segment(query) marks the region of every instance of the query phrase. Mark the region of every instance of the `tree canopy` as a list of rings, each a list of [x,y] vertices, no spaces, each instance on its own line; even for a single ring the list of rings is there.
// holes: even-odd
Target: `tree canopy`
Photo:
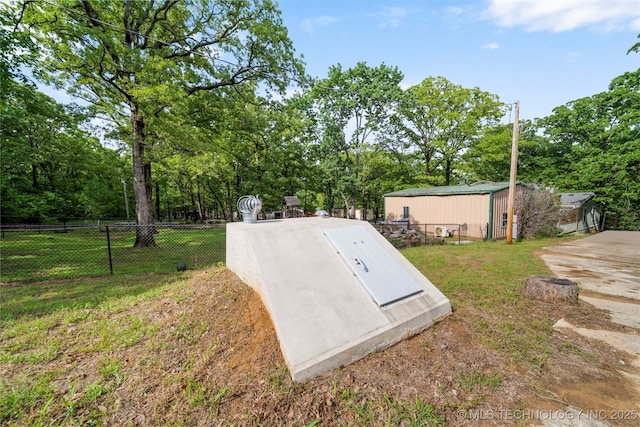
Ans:
[[[144,225],[153,223],[152,199],[151,147],[158,142],[156,125],[176,103],[199,92],[219,90],[259,82],[279,91],[284,91],[291,77],[298,78],[302,73],[302,63],[294,57],[292,46],[275,5],[269,0],[240,0],[222,1],[190,0],[166,0],[159,2],[123,1],[61,0],[54,4],[46,1],[26,1],[22,3],[20,27],[29,32],[43,49],[39,76],[90,102],[97,111],[112,118],[118,126],[129,128],[128,142],[131,146],[137,224]],[[152,228],[139,228],[136,246],[154,245]]]
[[[325,78],[307,79],[274,2],[267,0],[166,0],[153,2],[104,0],[13,1],[0,4],[0,75],[2,83],[1,152],[0,185],[3,221],[10,217],[40,219],[124,217],[128,189],[133,197],[137,224],[151,224],[157,220],[234,220],[235,201],[244,194],[259,194],[266,212],[279,211],[284,195],[298,195],[305,211],[342,209],[352,218],[359,207],[379,218],[383,217],[383,194],[409,187],[508,180],[513,124],[501,122],[506,109],[497,95],[455,84],[442,76],[428,77],[413,87],[402,90],[403,73],[395,66],[360,63],[346,70],[339,64],[329,67]],[[614,77],[607,91],[572,101],[555,108],[550,116],[533,121],[520,121],[518,179],[567,192],[593,191],[605,206],[608,227],[631,229],[640,228],[640,69]],[[59,104],[30,83],[26,73],[86,100],[88,108]],[[139,231],[136,247],[154,245],[152,227]],[[89,125],[97,117],[109,128],[101,141]],[[295,93],[287,92],[294,84],[299,86]],[[102,145],[107,139],[118,148]],[[636,43],[628,53],[639,51]]]
[[[380,125],[390,113],[400,100],[402,92],[399,85],[404,75],[396,68],[382,64],[373,68],[361,61],[354,67],[345,71],[340,64],[330,67],[327,78],[316,81],[309,94],[310,114],[317,118],[311,122],[316,126],[315,132],[318,136],[316,152],[322,169],[329,198],[335,193],[339,194],[350,217],[354,219],[358,193],[362,192],[362,184],[360,180],[362,153],[370,147],[374,135],[380,131]]]
[[[614,78],[608,91],[572,101],[553,110],[553,114],[539,122],[548,138],[548,154],[552,160],[539,171],[548,183],[563,191],[589,191],[598,194],[598,198],[606,207],[610,224],[617,228],[639,229],[640,224],[640,69]]]
[[[406,140],[408,147],[412,147],[421,152],[427,184],[452,184],[459,157],[477,140],[484,128],[496,124],[502,115],[502,105],[497,96],[476,88],[469,89],[452,83],[442,76],[427,78],[419,84],[408,89],[406,100],[398,107],[398,116],[395,121],[397,127]],[[438,170],[443,173],[439,176],[435,175]]]
[[[19,217],[27,217],[36,222],[43,218],[106,217],[122,215],[122,189],[120,181],[125,163],[116,152],[103,147],[97,139],[81,128],[87,117],[72,106],[61,105],[48,96],[36,90],[32,85],[11,80],[4,86],[0,127],[2,168],[0,176],[0,189],[4,221],[12,221]]]

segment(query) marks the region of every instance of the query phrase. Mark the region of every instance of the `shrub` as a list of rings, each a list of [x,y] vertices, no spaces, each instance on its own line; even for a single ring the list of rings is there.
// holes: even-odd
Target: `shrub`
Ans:
[[[514,207],[514,211],[517,216],[518,230],[518,237],[526,238],[537,237],[546,237],[558,235],[558,223],[560,216],[560,201],[559,196],[545,189],[533,187],[525,187],[522,191],[517,193],[515,197]]]

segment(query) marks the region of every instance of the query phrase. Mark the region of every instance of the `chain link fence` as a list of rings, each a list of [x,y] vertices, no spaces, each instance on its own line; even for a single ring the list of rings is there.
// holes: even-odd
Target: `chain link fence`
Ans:
[[[0,279],[2,283],[47,281],[96,276],[123,274],[168,273],[176,270],[181,263],[188,269],[198,269],[214,264],[225,262],[226,246],[226,229],[224,224],[210,225],[193,225],[162,223],[149,226],[139,226],[132,223],[114,223],[107,225],[72,225],[64,224],[2,225],[0,244]]]
[[[392,243],[395,247],[400,249],[414,246],[425,245],[437,245],[447,243],[460,244],[467,241],[468,224],[445,224],[441,223],[435,224],[421,224],[411,223],[407,220],[397,220],[390,222],[381,222],[376,225],[377,230]]]

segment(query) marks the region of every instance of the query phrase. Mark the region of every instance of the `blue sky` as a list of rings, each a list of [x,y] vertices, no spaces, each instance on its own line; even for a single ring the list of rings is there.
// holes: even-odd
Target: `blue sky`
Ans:
[[[520,102],[520,119],[531,119],[551,114],[553,108],[579,98],[606,91],[611,80],[622,73],[640,68],[640,53],[627,54],[628,49],[640,39],[640,0],[322,0],[277,0],[283,19],[298,55],[303,55],[309,75],[326,78],[329,67],[338,63],[347,69],[361,61],[370,66],[386,65],[397,66],[404,75],[403,88],[417,84],[429,76],[443,76],[453,83],[467,87],[476,87],[499,96],[504,103]]]
[[[412,86],[431,76],[443,76],[453,83],[467,87],[476,87],[499,96],[503,103],[520,102],[520,119],[532,119],[549,115],[554,108],[573,100],[605,91],[612,79],[625,72],[640,69],[640,53],[627,54],[628,49],[640,40],[640,0],[276,0],[296,52],[304,57],[309,75],[321,78],[326,77],[330,66],[340,64],[346,69],[362,61],[373,67],[382,64],[398,67],[404,75],[403,88]],[[79,101],[48,87],[40,88],[61,102]]]

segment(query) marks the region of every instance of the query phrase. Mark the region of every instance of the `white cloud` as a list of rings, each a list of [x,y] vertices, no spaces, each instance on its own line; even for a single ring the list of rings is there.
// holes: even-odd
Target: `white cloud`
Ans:
[[[496,21],[498,25],[507,27],[524,26],[530,31],[552,31],[557,32],[568,31],[585,26],[596,26],[607,31],[616,29],[637,30],[640,25],[640,0],[489,0],[489,6],[485,13],[489,18]]]
[[[466,10],[461,7],[454,6],[450,7],[445,7],[443,10],[445,14],[454,15],[462,15],[465,11]]]
[[[492,43],[488,43],[482,46],[482,48],[492,50],[498,49],[499,48],[499,44],[496,42],[490,42]]]
[[[389,7],[380,12],[375,15],[383,18],[383,22],[378,25],[379,28],[394,28],[398,27],[403,19],[407,16],[408,12],[406,9],[398,7]]]
[[[569,52],[565,55],[567,55],[566,61],[569,63],[577,63],[583,55],[581,52],[575,51],[571,51],[573,52]]]
[[[304,19],[301,24],[304,31],[308,33],[314,33],[318,27],[323,27],[328,26],[334,23],[339,21],[339,18],[330,16],[320,16],[318,17]]]

